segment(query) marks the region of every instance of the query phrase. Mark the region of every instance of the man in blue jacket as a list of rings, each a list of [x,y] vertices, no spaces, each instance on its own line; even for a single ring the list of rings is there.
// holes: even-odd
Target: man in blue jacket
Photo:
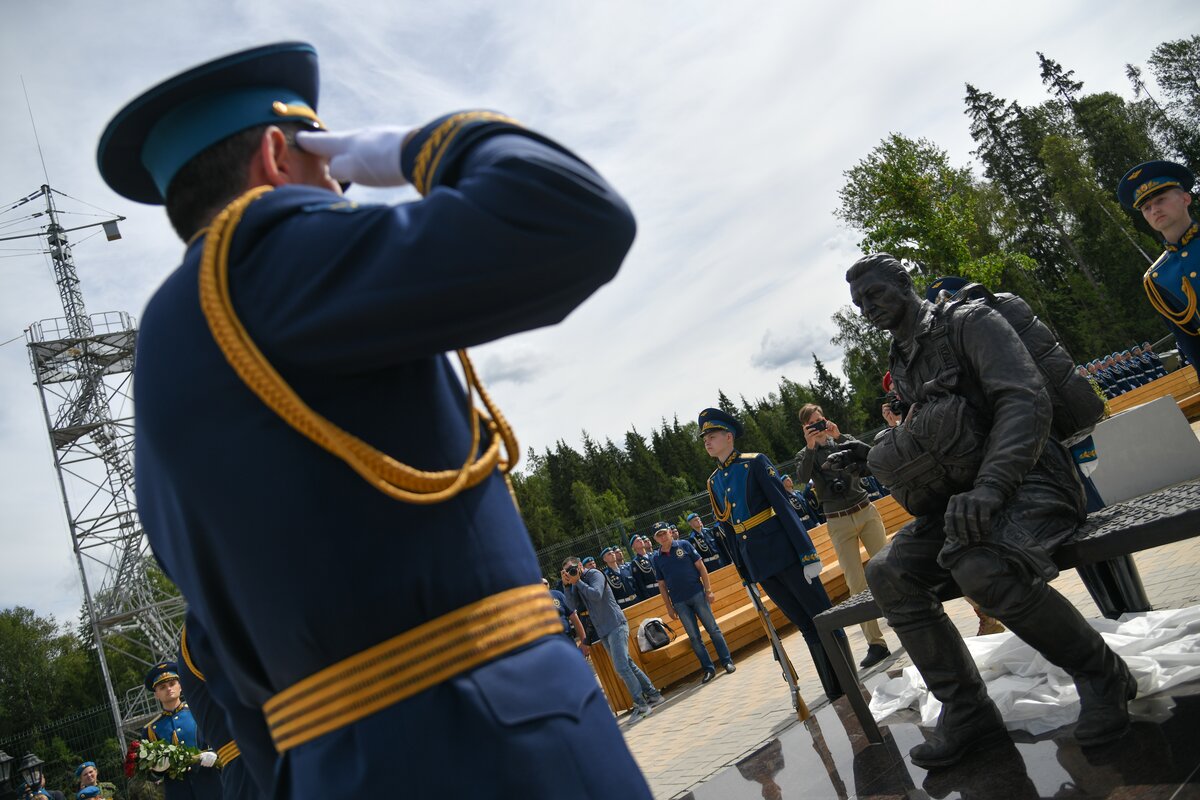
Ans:
[[[565,638],[506,478],[520,452],[514,434],[479,382],[465,348],[560,321],[616,273],[633,240],[635,224],[627,205],[594,169],[562,146],[496,111],[467,110],[421,125],[331,132],[318,115],[318,58],[310,44],[283,42],[229,55],[170,78],[132,101],[106,126],[98,150],[99,171],[113,191],[138,202],[161,204],[187,249],[143,313],[135,370],[138,510],[156,557],[189,602],[189,632],[206,635],[223,681],[210,687],[244,753],[273,748],[270,796],[477,795],[482,773],[493,796],[650,795],[586,663]],[[411,183],[422,199],[398,205],[358,203],[342,196],[339,182],[395,187]],[[617,768],[586,775],[576,765],[597,760]],[[458,352],[462,380],[445,354]]]
[[[733,543],[735,560],[743,580],[757,582],[802,633],[827,696],[832,700],[844,694],[819,638],[813,617],[832,606],[819,577],[822,565],[804,526],[787,497],[773,465],[766,455],[758,453],[742,453],[735,449],[735,437],[741,435],[742,427],[736,418],[720,409],[709,408],[699,412],[698,425],[707,453],[717,461],[717,468],[708,479],[708,491],[715,517]],[[837,635],[842,646],[849,647],[840,629]]]

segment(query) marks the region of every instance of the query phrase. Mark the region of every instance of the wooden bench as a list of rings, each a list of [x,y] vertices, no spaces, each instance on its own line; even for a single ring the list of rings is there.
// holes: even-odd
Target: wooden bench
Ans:
[[[1111,560],[1140,551],[1200,535],[1200,478],[1179,484],[1101,509],[1091,514],[1072,539],[1056,551],[1053,559],[1060,569],[1089,566],[1093,569],[1106,569]],[[870,712],[855,667],[834,644],[832,631],[882,617],[880,610],[868,589],[814,618],[819,634],[849,701],[869,741],[878,744],[884,739]],[[1119,606],[1101,610],[1106,615],[1136,608],[1136,599],[1117,596],[1112,599]],[[947,600],[962,596],[952,582],[941,599]],[[1120,587],[1124,581],[1120,575],[1113,575],[1113,585]]]
[[[1200,381],[1197,377],[1196,370],[1190,367],[1184,367],[1137,388],[1109,400],[1108,406],[1111,413],[1115,414],[1141,404],[1166,396],[1173,396],[1180,405],[1189,421],[1194,419],[1193,414],[1200,413],[1200,404],[1194,403],[1191,398],[1200,391]],[[1185,399],[1193,407],[1191,415],[1184,406]]]

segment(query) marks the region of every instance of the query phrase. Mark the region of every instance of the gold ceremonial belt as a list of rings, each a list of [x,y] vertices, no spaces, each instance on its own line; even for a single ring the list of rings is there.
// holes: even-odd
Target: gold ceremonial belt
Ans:
[[[217,755],[221,765],[227,765],[240,756],[240,749],[235,740],[232,740],[217,750]]]
[[[769,508],[746,520],[744,523],[733,523],[733,528],[736,533],[743,533],[772,518],[776,515],[773,508]]]
[[[439,617],[331,665],[276,694],[262,706],[277,752],[281,753],[357,721],[544,636],[561,633],[562,626],[550,595],[542,584],[519,587],[492,595]]]

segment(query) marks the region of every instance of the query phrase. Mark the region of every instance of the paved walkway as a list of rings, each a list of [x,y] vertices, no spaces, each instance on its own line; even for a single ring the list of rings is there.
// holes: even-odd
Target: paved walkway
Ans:
[[[719,671],[717,679],[702,688],[697,679],[668,691],[668,702],[657,708],[649,719],[633,724],[624,716],[620,721],[627,742],[646,777],[656,798],[666,800],[684,794],[689,788],[743,758],[797,722],[784,680],[766,644],[735,653],[738,669],[732,676]],[[1147,551],[1135,556],[1149,598],[1156,608],[1178,608],[1200,604],[1200,538]],[[801,692],[812,708],[825,702],[802,636],[793,629],[782,638],[785,647],[801,676]],[[1087,616],[1101,616],[1073,569],[1060,576],[1053,584]],[[947,604],[947,612],[964,635],[975,635],[978,623],[972,609],[961,599]],[[860,629],[846,630],[857,660],[865,653],[866,645]],[[902,668],[911,663],[901,654],[874,668],[872,672]],[[885,637],[894,652],[898,646],[896,637],[884,626]]]

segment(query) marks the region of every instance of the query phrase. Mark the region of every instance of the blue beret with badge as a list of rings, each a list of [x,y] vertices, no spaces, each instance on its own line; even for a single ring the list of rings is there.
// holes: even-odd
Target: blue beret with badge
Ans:
[[[741,436],[743,429],[741,423],[734,416],[716,408],[706,408],[699,413],[698,422],[700,436],[714,430],[722,430],[730,432],[736,437]]]
[[[152,691],[158,684],[168,680],[178,680],[179,676],[179,669],[177,664],[172,661],[165,661],[157,664],[148,671],[145,678],[145,687]]]
[[[685,518],[685,522],[689,521],[694,518],[698,518],[700,516],[694,512],[689,512]]]
[[[1122,177],[1117,187],[1117,197],[1122,206],[1131,209],[1138,209],[1142,203],[1164,190],[1171,188],[1177,188],[1190,193],[1195,183],[1195,176],[1186,166],[1170,161],[1156,160],[1143,163],[1133,168]]]
[[[585,566],[590,563],[593,564],[597,563],[595,557],[591,556],[586,556],[581,559],[581,564]]]
[[[100,174],[112,190],[133,201],[163,205],[172,179],[191,159],[229,136],[257,126],[298,121],[317,129],[325,128],[316,114],[319,84],[317,54],[312,45],[300,42],[282,42],[234,53],[192,68],[151,88],[125,106],[106,126],[98,147],[97,158]]]
[[[940,294],[944,292],[951,296],[970,283],[968,279],[955,276],[945,276],[937,279],[930,284],[926,292],[926,299],[932,303],[936,303]]]
[[[84,769],[88,767],[92,767],[95,768],[96,766],[95,762],[91,761],[85,761],[78,765],[74,773],[76,778],[80,777]]]

